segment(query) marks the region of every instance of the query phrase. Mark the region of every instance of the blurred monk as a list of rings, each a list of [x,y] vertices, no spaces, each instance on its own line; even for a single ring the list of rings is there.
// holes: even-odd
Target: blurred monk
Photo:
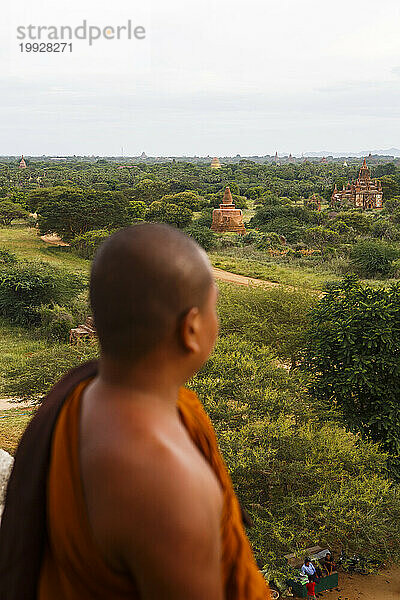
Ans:
[[[101,348],[101,357],[94,375],[79,382],[65,400],[54,428],[47,482],[47,537],[38,582],[38,600],[140,599],[150,600],[266,600],[269,596],[268,588],[256,565],[242,525],[240,507],[218,447],[212,425],[196,395],[182,386],[200,369],[213,350],[218,330],[216,307],[217,293],[207,255],[197,244],[176,229],[156,224],[143,224],[121,230],[107,239],[96,255],[91,272],[90,295],[94,320]]]

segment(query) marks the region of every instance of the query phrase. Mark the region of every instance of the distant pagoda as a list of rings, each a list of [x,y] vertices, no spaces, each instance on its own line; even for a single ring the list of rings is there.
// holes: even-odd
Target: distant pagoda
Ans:
[[[219,161],[218,157],[214,157],[212,160],[211,164],[211,168],[214,169],[220,169],[221,167],[220,161]]]
[[[243,220],[243,215],[242,210],[235,208],[231,192],[229,187],[226,187],[222,203],[218,209],[214,209],[213,214],[213,219],[211,229],[216,232],[234,232],[240,234],[245,234],[246,232]]]
[[[318,211],[319,213],[321,210],[321,202],[319,198],[317,197],[315,193],[310,197],[306,199],[305,198],[304,204],[305,206]]]
[[[363,164],[360,170],[358,179],[350,183],[340,191],[338,191],[336,183],[331,199],[331,203],[334,208],[339,207],[345,203],[356,208],[360,208],[364,210],[371,209],[382,209],[383,205],[383,194],[382,185],[380,181],[376,179],[371,179],[370,171],[364,158]]]
[[[20,170],[21,169],[23,169],[27,168],[26,161],[25,163],[24,156],[22,155],[19,165]]]

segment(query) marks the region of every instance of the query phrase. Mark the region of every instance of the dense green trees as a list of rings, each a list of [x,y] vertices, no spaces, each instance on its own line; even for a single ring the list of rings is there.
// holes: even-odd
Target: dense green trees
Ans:
[[[127,209],[129,218],[131,222],[138,222],[144,220],[146,215],[146,206],[145,202],[136,200],[132,200],[128,202],[128,207]]]
[[[56,187],[51,189],[47,188],[36,192],[30,198],[31,208],[38,213],[38,223],[41,234],[56,233],[67,241],[90,230],[104,228],[109,230],[118,228],[127,225],[131,222],[129,200],[120,192],[90,190],[68,187]]]
[[[144,202],[148,205],[157,200],[159,200],[170,191],[170,186],[168,182],[150,179],[143,179],[139,181],[129,190],[124,191],[125,196],[126,194],[130,199]]]
[[[193,217],[193,212],[189,209],[176,204],[159,201],[155,201],[150,206],[146,214],[146,220],[151,221],[165,223],[181,228],[185,228],[191,224]]]
[[[319,225],[319,226],[310,227],[305,229],[303,234],[302,239],[305,243],[314,248],[317,248],[321,250],[331,246],[338,246],[342,240],[341,236],[339,232],[329,228],[325,227]]]
[[[28,216],[27,211],[19,204],[12,202],[10,199],[6,198],[4,199],[0,199],[0,224],[6,226],[11,225],[12,221],[16,219],[20,219]]]
[[[274,232],[285,236],[291,242],[295,242],[300,239],[306,226],[313,224],[319,224],[324,220],[324,216],[317,212],[304,207],[283,205],[281,203],[277,205],[271,204],[260,207],[251,221],[251,227],[258,228],[263,231]]]
[[[161,198],[161,201],[165,203],[169,203],[188,209],[192,211],[199,211],[207,205],[205,199],[200,196],[195,192],[191,191],[186,191],[178,193],[166,195]]]
[[[337,407],[350,427],[382,445],[391,454],[394,472],[400,477],[400,413],[399,408],[400,394],[400,285],[394,285],[387,289],[375,289],[362,285],[353,277],[349,276],[342,283],[332,284],[313,312],[308,344],[307,365],[313,375],[312,392],[319,405],[328,409],[332,406]]]

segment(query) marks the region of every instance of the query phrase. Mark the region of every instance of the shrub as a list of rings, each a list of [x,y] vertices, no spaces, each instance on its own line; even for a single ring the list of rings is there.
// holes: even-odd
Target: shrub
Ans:
[[[77,295],[72,298],[68,304],[68,308],[73,316],[75,325],[85,322],[87,317],[92,314],[89,298],[89,291],[87,287],[86,289]]]
[[[256,230],[250,230],[244,235],[242,239],[244,245],[258,244],[259,243],[263,240],[263,234],[259,232]]]
[[[379,277],[387,277],[392,273],[393,269],[392,262],[400,256],[400,251],[384,242],[377,240],[362,240],[353,246],[350,256],[350,263],[356,273],[366,278]]]
[[[73,239],[71,243],[71,247],[76,253],[79,256],[86,259],[92,259],[100,245],[106,238],[110,236],[111,232],[103,229],[97,230],[90,231]]]
[[[243,236],[233,232],[226,232],[217,234],[217,247],[220,249],[236,247],[242,246],[243,242]]]
[[[212,221],[213,209],[211,208],[205,208],[201,210],[200,214],[196,220],[195,219],[194,225],[198,226],[207,227],[211,227]]]
[[[3,265],[7,265],[14,264],[17,262],[17,258],[15,254],[6,249],[0,249],[0,264]]]
[[[257,244],[257,248],[263,250],[271,248],[276,248],[282,246],[282,241],[285,239],[281,236],[274,232],[269,233],[263,234]]]
[[[53,385],[70,369],[82,363],[97,357],[98,350],[96,345],[83,343],[76,346],[64,344],[57,344],[47,349],[38,351],[31,356],[25,357],[11,363],[4,374],[2,384],[2,393],[8,396],[17,397],[23,400],[41,400]]]
[[[0,315],[13,322],[25,325],[32,324],[38,324],[40,320],[38,309],[42,304],[60,303],[67,302],[84,287],[84,281],[75,275],[60,269],[55,268],[46,263],[38,261],[25,262],[21,261],[14,264],[13,263],[3,268],[0,274]]]
[[[372,236],[382,239],[390,241],[395,241],[400,239],[400,231],[389,218],[380,218],[372,225],[371,232]]]
[[[65,307],[55,304],[50,305],[43,305],[36,310],[40,318],[42,332],[47,338],[51,340],[53,339],[67,342],[69,337],[69,333],[72,327],[76,325],[73,314]]]
[[[334,247],[340,245],[341,241],[341,236],[337,231],[321,226],[316,226],[314,227],[308,228],[304,231],[303,238],[304,242],[310,246],[318,248],[322,250],[328,245]]]
[[[335,217],[335,221],[340,221],[344,223],[349,227],[350,227],[359,234],[365,234],[369,232],[371,227],[372,221],[369,217],[362,212],[359,212],[355,210],[351,210],[347,211],[338,213]]]
[[[304,352],[306,340],[305,334],[309,325],[309,314],[316,301],[315,295],[295,290],[288,290],[281,287],[267,289],[260,287],[250,289],[243,287],[237,288],[227,284],[219,284],[220,292],[219,307],[220,327],[222,336],[235,333],[250,341],[271,347],[281,359],[290,361],[294,367]]]
[[[207,251],[211,250],[216,247],[216,242],[217,236],[213,231],[206,227],[201,227],[195,224],[184,230],[186,234],[193,238],[195,241]]]

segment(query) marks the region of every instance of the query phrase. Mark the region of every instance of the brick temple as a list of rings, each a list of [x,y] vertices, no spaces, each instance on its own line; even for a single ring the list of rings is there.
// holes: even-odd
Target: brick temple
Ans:
[[[214,209],[213,214],[213,219],[211,229],[216,232],[234,232],[240,234],[245,234],[246,232],[243,220],[243,215],[242,210],[236,209],[229,186],[226,187],[222,203],[218,209]]]
[[[381,182],[376,179],[372,179],[370,175],[370,171],[366,163],[365,158],[359,173],[359,176],[357,180],[347,184],[347,187],[343,186],[342,190],[338,191],[337,186],[335,186],[331,199],[332,206],[340,208],[341,204],[348,204],[356,208],[360,208],[364,210],[371,209],[382,209],[383,205],[383,192]]]
[[[27,168],[27,167],[23,154],[20,162],[19,164],[19,168],[21,169],[23,169]]]

